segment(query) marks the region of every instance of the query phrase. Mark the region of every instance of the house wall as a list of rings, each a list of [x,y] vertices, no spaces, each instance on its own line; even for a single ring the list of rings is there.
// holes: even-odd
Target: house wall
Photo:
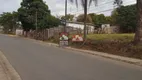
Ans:
[[[76,29],[77,28],[83,30],[84,28],[84,24],[80,24],[72,23],[67,23],[67,27],[68,26],[72,27]],[[89,33],[93,33],[94,31],[94,26],[88,25],[87,26],[87,32]]]

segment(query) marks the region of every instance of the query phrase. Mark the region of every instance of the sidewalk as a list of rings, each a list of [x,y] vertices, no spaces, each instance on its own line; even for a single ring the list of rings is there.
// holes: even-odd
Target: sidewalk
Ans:
[[[5,71],[0,63],[0,80],[9,80],[7,76],[6,75]]]
[[[0,80],[21,80],[20,76],[18,74],[9,62],[2,52],[0,50]]]
[[[2,57],[0,54],[0,80],[10,80],[6,74],[6,71],[3,64]]]

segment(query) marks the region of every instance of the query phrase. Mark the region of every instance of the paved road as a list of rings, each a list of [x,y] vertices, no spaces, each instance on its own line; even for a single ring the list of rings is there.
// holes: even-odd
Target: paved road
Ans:
[[[99,57],[97,57],[86,54],[80,52],[70,51],[72,50],[67,50],[55,47],[47,46],[40,44],[31,40],[24,39],[20,38],[4,36],[5,35],[0,35],[0,50],[3,52],[10,62],[20,75],[23,80],[142,80],[142,68],[129,64],[121,62],[111,60]]]

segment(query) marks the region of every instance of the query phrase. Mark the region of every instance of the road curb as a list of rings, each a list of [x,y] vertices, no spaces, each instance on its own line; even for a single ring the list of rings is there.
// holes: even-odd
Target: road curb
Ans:
[[[6,75],[8,80],[22,80],[18,73],[16,71],[9,62],[2,52],[0,50],[0,63],[5,72]]]
[[[106,53],[100,52],[95,51],[87,50],[78,49],[70,47],[66,47],[66,49],[68,49],[81,52],[87,53],[93,55],[107,58],[119,61],[126,62],[132,64],[139,65],[137,66],[142,66],[142,60],[138,59],[131,58],[120,56],[110,54]]]

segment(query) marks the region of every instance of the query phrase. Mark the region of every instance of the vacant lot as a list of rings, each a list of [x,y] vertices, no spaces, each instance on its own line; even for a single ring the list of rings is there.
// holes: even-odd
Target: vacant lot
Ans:
[[[124,56],[137,58],[142,59],[142,46],[137,46],[133,45],[133,42],[134,34],[91,34],[86,38],[88,38],[85,44],[83,46],[82,43],[71,43],[71,46],[78,48],[86,49],[91,50],[99,51],[102,52],[106,52],[111,54]]]

